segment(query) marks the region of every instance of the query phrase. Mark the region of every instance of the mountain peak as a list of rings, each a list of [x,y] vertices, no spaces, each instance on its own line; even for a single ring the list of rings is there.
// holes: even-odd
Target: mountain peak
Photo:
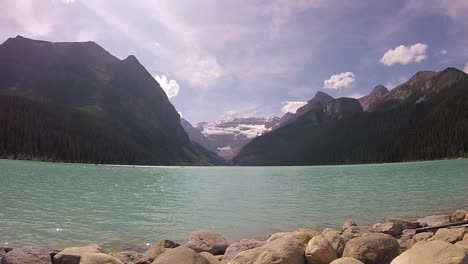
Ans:
[[[3,44],[7,45],[12,44],[12,45],[23,44],[28,44],[43,45],[50,44],[51,42],[40,40],[36,40],[24,37],[20,35],[15,36],[17,37],[8,38]]]
[[[389,91],[385,86],[381,85],[377,85],[377,86],[373,88],[373,89],[369,95],[372,96],[382,96],[389,92]]]
[[[133,55],[129,55],[126,59],[122,60],[129,63],[140,64],[137,58]]]

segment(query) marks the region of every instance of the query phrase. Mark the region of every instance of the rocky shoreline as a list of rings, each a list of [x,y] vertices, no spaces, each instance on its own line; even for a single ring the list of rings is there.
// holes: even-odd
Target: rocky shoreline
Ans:
[[[0,264],[270,264],[427,264],[431,263],[456,264],[468,264],[468,225],[423,230],[419,228],[438,226],[468,220],[468,210],[460,209],[449,215],[438,215],[428,216],[414,221],[394,218],[389,218],[383,223],[378,223],[368,226],[360,226],[348,219],[339,230],[329,228],[319,231],[307,228],[303,228],[289,232],[273,233],[267,240],[245,239],[229,244],[226,239],[219,234],[209,231],[196,231],[191,233],[182,245],[169,240],[160,241],[146,251],[140,252],[135,251],[109,252],[98,245],[65,248],[61,251],[38,247],[27,247],[9,248],[0,246]]]

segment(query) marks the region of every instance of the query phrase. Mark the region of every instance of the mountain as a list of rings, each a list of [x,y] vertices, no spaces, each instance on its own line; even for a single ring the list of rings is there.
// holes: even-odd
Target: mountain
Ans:
[[[358,99],[364,111],[368,111],[371,104],[373,104],[387,94],[389,91],[387,88],[381,85],[379,85],[375,87],[370,94],[365,96]]]
[[[191,140],[196,142],[206,148],[213,151],[225,159],[228,160],[232,159],[240,150],[244,146],[254,138],[270,131],[278,123],[279,118],[275,117],[271,118],[258,118],[253,117],[249,118],[235,118],[212,123],[204,122],[200,123],[194,128],[189,122],[182,120],[182,125],[186,130]]]
[[[10,128],[16,125],[31,129],[26,136],[21,133],[13,134],[10,130],[3,134],[1,140],[7,141],[8,148],[1,150],[0,155],[11,157],[33,157],[41,159],[75,162],[143,164],[159,165],[192,164],[211,164],[210,159],[203,154],[191,143],[187,134],[180,124],[180,117],[160,86],[133,55],[123,60],[118,59],[94,42],[51,42],[28,39],[18,36],[5,41],[0,47],[0,93],[14,108],[25,104],[30,111],[38,110],[41,118],[49,118],[54,125],[44,124],[44,127],[32,120],[33,113],[16,109],[22,124],[2,123],[2,127]],[[93,138],[83,136],[83,134],[93,135],[98,133],[104,141],[112,145],[96,143],[94,152],[108,153],[117,146],[130,146],[122,157],[111,159],[101,155],[99,158],[90,154],[88,149],[84,148],[87,140],[95,142]],[[23,139],[38,147],[24,148],[20,154],[14,142],[19,144]],[[56,144],[64,141],[76,147],[74,154],[67,155],[67,145]],[[2,112],[8,122],[17,122],[12,113]],[[31,140],[45,137],[47,135],[47,142]],[[72,116],[77,116],[77,120],[67,121]],[[92,123],[92,127],[86,127],[87,123]]]
[[[324,92],[318,91],[312,99],[307,102],[307,104],[297,109],[296,113],[286,113],[273,128],[274,129],[284,126],[297,119],[308,112],[312,109],[321,108],[325,106],[331,101],[334,99],[334,98]]]
[[[368,112],[364,112],[356,104],[356,100],[339,98],[330,102],[324,107],[312,109],[290,123],[255,139],[245,146],[232,162],[239,165],[308,165],[395,162],[449,158],[468,157],[468,75],[452,67],[439,72],[419,72],[408,81],[390,91],[370,105]]]

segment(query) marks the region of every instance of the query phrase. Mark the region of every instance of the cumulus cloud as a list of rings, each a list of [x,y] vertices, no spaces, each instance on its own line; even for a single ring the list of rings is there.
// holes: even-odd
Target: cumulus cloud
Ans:
[[[178,95],[180,90],[179,84],[174,80],[168,80],[168,79],[165,74],[160,76],[158,75],[154,77],[160,85],[162,89],[166,92],[167,96],[170,98],[174,97]]]
[[[410,63],[419,63],[427,58],[426,52],[427,52],[428,45],[421,43],[417,43],[407,47],[408,46],[401,45],[393,49],[388,50],[383,56],[379,62],[387,66],[391,66],[397,64],[406,65]]]
[[[296,113],[297,109],[298,109],[303,106],[307,104],[307,102],[297,101],[287,101],[282,103],[285,104],[282,108],[281,111],[285,114],[289,112],[290,113]]]
[[[466,63],[464,67],[463,71],[468,74],[468,63]]]
[[[445,55],[446,54],[449,52],[446,50],[441,50],[440,53]]]
[[[324,89],[328,89],[337,90],[350,87],[355,81],[355,75],[351,72],[346,72],[337,74],[331,76],[330,79],[324,81]]]

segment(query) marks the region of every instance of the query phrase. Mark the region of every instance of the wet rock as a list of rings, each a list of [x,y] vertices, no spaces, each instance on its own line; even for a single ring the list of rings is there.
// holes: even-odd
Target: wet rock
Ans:
[[[382,223],[384,224],[379,223],[372,225],[371,230],[373,232],[382,233],[387,234],[393,236],[397,236],[401,235],[402,231],[402,225],[398,223],[388,222],[386,223]]]
[[[357,224],[352,220],[345,220],[344,224],[342,226],[342,231],[343,231],[347,229],[352,226],[357,226]]]
[[[21,248],[16,248],[10,251],[3,256],[2,264],[52,264],[52,259],[51,254],[55,253],[50,250],[45,248],[33,247],[19,247]]]
[[[143,253],[143,258],[139,259],[139,261],[143,264],[147,261],[152,262],[159,256],[164,253],[167,249],[171,249],[180,246],[180,245],[170,240],[163,240],[155,244],[149,249]]]
[[[421,226],[434,226],[446,224],[450,223],[450,216],[448,215],[434,215],[432,216],[428,216],[417,220]]]
[[[367,264],[386,264],[390,263],[392,259],[399,255],[400,251],[400,247],[396,239],[389,235],[380,233],[371,233],[365,235],[361,237],[355,238],[351,240],[346,244],[343,254],[344,257],[351,257],[359,260]]]
[[[80,264],[123,264],[120,260],[110,255],[102,253],[92,253],[88,254],[85,254],[81,256]]]
[[[180,244],[174,242],[170,240],[163,240],[159,242],[154,245],[154,247],[167,248],[175,248],[181,245],[178,245]]]
[[[296,237],[292,235],[287,235],[268,243],[264,246],[240,252],[228,263],[231,264],[269,264],[273,263],[278,264],[305,264],[304,250],[305,246],[301,236]]]
[[[414,245],[411,249],[403,253],[392,261],[391,264],[432,264],[436,263],[453,264],[463,264],[468,263],[468,258],[464,249],[444,241],[436,240],[437,241],[425,242],[419,242]]]
[[[232,244],[227,248],[222,260],[222,264],[227,263],[231,260],[240,252],[251,249],[263,246],[266,244],[266,241],[255,240],[251,239],[245,239],[238,242]]]
[[[312,238],[307,245],[305,252],[306,259],[308,264],[328,264],[337,258],[337,254],[336,254],[335,250],[325,237],[322,235],[317,235]]]
[[[194,250],[184,246],[180,246],[172,249],[168,249],[155,260],[152,264],[207,264],[211,263],[203,256],[194,251]]]
[[[415,229],[421,227],[419,222],[396,218],[389,218],[388,217],[387,222],[390,222],[401,225],[401,226],[403,230],[408,229]]]
[[[208,252],[214,255],[220,255],[224,253],[228,246],[228,244],[224,237],[214,232],[209,231],[205,231],[201,230],[203,231],[198,231],[192,232],[189,236],[186,241],[185,246],[192,249],[197,252]]]
[[[331,264],[364,264],[364,263],[356,259],[347,257],[345,257],[337,259],[330,263]]]
[[[98,245],[88,245],[90,246],[80,247],[70,247],[65,249],[54,256],[53,261],[54,259],[54,264],[79,264],[82,255],[89,254],[98,253],[102,253],[102,248]]]
[[[463,239],[464,235],[468,233],[468,229],[463,227],[459,228],[446,228],[438,229],[434,236],[432,236],[429,240],[429,241],[440,240],[445,241],[450,243],[454,243]]]

